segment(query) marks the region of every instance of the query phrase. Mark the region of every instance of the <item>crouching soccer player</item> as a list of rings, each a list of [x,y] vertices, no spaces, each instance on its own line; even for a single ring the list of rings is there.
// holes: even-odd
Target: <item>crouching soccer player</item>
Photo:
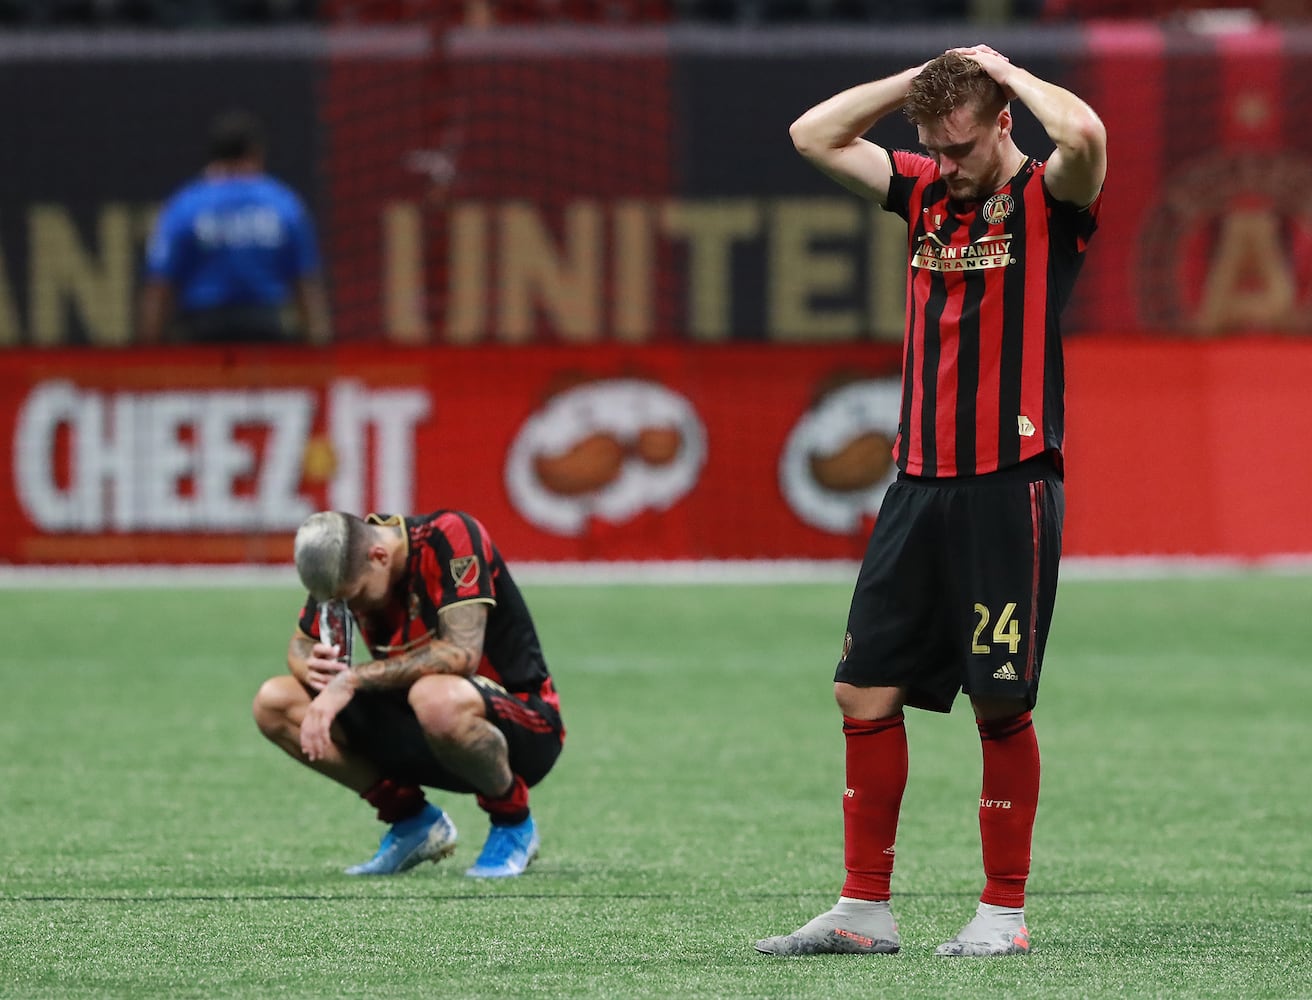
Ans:
[[[309,594],[288,651],[289,674],[266,680],[255,697],[252,713],[262,734],[298,761],[360,794],[389,826],[374,857],[345,871],[356,876],[394,874],[453,853],[458,836],[451,818],[427,800],[422,786],[476,795],[492,826],[481,854],[466,875],[487,878],[518,876],[538,854],[539,836],[529,808],[529,789],[546,776],[561,752],[565,734],[557,697],[526,602],[483,526],[468,514],[450,510],[414,517],[317,512],[302,523],[294,542],[295,565]],[[345,631],[321,635],[322,609],[349,608]],[[352,617],[370,654],[354,664],[347,653]]]

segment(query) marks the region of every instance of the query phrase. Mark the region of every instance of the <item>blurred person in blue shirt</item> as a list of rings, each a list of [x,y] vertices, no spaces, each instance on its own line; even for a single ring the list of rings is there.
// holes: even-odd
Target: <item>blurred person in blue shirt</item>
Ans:
[[[277,343],[298,340],[323,343],[330,339],[329,315],[313,223],[299,195],[264,171],[265,143],[261,123],[246,111],[222,113],[212,124],[207,165],[200,176],[179,190],[163,205],[148,246],[138,333],[142,343]]]

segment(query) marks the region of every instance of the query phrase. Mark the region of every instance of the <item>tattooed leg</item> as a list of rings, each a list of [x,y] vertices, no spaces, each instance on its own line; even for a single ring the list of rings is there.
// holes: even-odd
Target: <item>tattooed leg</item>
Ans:
[[[409,700],[435,754],[450,769],[464,778],[482,794],[493,797],[504,794],[513,781],[505,737],[484,715],[484,702],[478,691],[463,678],[446,675],[430,675],[419,680],[410,688]]]

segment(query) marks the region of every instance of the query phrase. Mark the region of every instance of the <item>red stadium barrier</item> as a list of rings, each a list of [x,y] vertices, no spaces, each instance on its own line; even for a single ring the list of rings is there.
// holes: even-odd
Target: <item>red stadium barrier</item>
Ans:
[[[15,563],[285,563],[296,524],[314,509],[417,511],[449,506],[469,509],[485,521],[508,556],[518,560],[858,558],[890,472],[888,447],[897,419],[897,348],[864,346],[834,348],[737,347],[380,349],[339,348],[312,354],[293,349],[5,352],[0,387],[0,435],[10,476],[0,489],[0,514],[11,527],[0,540],[0,561]],[[1311,552],[1312,434],[1312,343],[1292,340],[1161,342],[1098,337],[1069,343],[1068,553],[1075,555],[1195,555],[1242,557]]]
[[[1184,554],[1250,557],[1312,552],[1312,523],[1307,500],[1312,494],[1312,432],[1312,341],[1271,337],[1203,342],[1080,338],[1068,343],[1067,551],[1077,555]]]

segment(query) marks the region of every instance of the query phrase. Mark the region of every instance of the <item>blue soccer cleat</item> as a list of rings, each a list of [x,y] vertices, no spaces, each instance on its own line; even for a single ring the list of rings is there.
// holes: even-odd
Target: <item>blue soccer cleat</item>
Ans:
[[[523,873],[538,854],[540,841],[533,819],[529,817],[520,824],[509,826],[493,825],[478,859],[466,872],[467,876],[479,878],[502,878],[518,876]]]
[[[402,873],[428,860],[435,862],[451,854],[458,843],[456,826],[445,813],[431,804],[427,804],[417,815],[393,824],[383,836],[378,851],[369,861],[345,869],[348,875],[389,875]]]

